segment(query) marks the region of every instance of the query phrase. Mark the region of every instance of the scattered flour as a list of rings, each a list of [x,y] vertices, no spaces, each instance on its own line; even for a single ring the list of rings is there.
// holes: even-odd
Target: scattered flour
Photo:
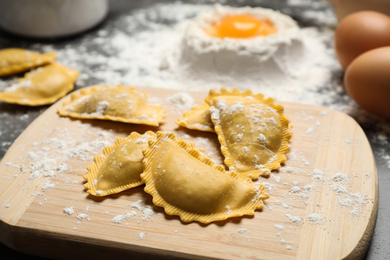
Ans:
[[[302,191],[300,190],[302,189],[298,186],[293,186],[290,190],[290,192],[295,193]]]
[[[143,210],[142,218],[143,220],[147,220],[149,219],[156,213],[152,208],[148,207]]]
[[[248,231],[247,230],[246,228],[242,228],[238,230],[239,235],[240,234],[242,234]]]
[[[312,173],[308,175],[312,175],[312,180],[317,181],[323,181],[324,179],[324,175],[326,173],[322,170],[318,169],[314,169]]]
[[[146,233],[144,232],[141,232],[137,233],[137,234],[140,240],[144,239]]]
[[[323,216],[319,214],[315,213],[312,213],[308,215],[307,219],[311,222],[318,224],[321,224],[323,219]]]
[[[284,226],[279,224],[275,224],[274,227],[280,230],[284,230]]]
[[[348,181],[349,177],[346,174],[342,173],[335,173],[335,174],[331,176],[331,179],[336,182],[347,181]]]
[[[81,213],[79,214],[75,217],[79,220],[83,220],[88,218],[88,214],[86,213]]]
[[[73,159],[84,160],[92,160],[98,153],[104,147],[112,144],[113,137],[109,131],[99,131],[97,139],[96,136],[79,136],[75,133],[76,137],[66,129],[55,129],[54,132],[44,133],[48,135],[57,134],[57,137],[53,138],[43,139],[43,141],[33,143],[31,150],[26,153],[28,163],[25,165],[17,165],[10,162],[8,165],[13,167],[20,168],[22,174],[28,174],[28,179],[32,181],[38,178],[48,178],[41,187],[42,190],[47,190],[55,187],[55,183],[51,182],[52,178],[60,177],[62,173],[71,173],[72,171],[69,161]],[[69,183],[71,179],[65,178],[65,182]],[[77,181],[71,181],[71,183],[77,183]]]
[[[51,181],[46,181],[45,183],[41,188],[42,190],[46,190],[52,188],[56,187],[55,186],[55,184],[50,182]]]
[[[285,166],[287,167],[283,167],[281,170],[284,172],[291,173],[296,173],[296,172],[295,168],[290,166]]]
[[[131,207],[134,208],[135,208],[141,211],[143,210],[142,203],[143,203],[142,200],[139,200],[131,204]]]
[[[63,213],[66,215],[73,215],[74,211],[74,207],[72,205],[71,207],[67,207],[63,209]]]
[[[195,104],[195,102],[194,100],[188,93],[184,92],[180,92],[169,97],[168,100],[171,104],[172,103],[179,112],[182,112],[190,110]]]
[[[288,214],[285,214],[285,215],[291,223],[298,224],[302,221],[302,218],[301,217]]]
[[[113,223],[118,224],[126,220],[128,220],[132,217],[137,215],[138,214],[134,211],[130,211],[132,212],[128,212],[122,215],[118,215],[112,218],[111,221]]]

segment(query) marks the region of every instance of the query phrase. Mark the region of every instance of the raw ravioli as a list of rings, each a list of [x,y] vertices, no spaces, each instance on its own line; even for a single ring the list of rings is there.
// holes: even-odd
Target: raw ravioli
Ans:
[[[144,184],[139,175],[143,172],[142,161],[144,157],[142,152],[148,147],[148,141],[152,139],[156,139],[156,135],[153,132],[149,131],[143,135],[133,132],[126,138],[118,138],[113,146],[106,146],[103,151],[103,156],[96,156],[94,159],[95,164],[87,167],[89,173],[83,176],[88,181],[84,186],[90,194],[97,196],[104,196],[117,193]]]
[[[185,112],[182,117],[178,119],[176,123],[181,126],[190,129],[210,132],[214,132],[214,126],[212,121],[211,120],[209,109],[209,105],[207,103],[203,103],[202,106],[198,107],[194,107],[189,111]]]
[[[52,64],[46,65],[28,73],[15,84],[14,84],[0,92],[0,100],[4,102],[32,106],[39,106],[53,103],[64,96],[74,88],[74,84],[79,74],[79,72],[53,62]]]
[[[226,172],[223,166],[217,165],[204,154],[197,149],[193,143],[187,143],[180,139],[176,139],[175,134],[158,132],[156,141],[149,141],[150,148],[144,151],[145,158],[143,162],[144,166],[144,172],[141,176],[145,183],[145,191],[153,196],[153,203],[164,208],[166,213],[170,215],[178,215],[182,221],[187,222],[197,221],[206,224],[211,222],[224,220],[228,218],[246,215],[254,215],[254,210],[264,208],[263,200],[269,197],[265,191],[265,187],[260,184],[255,184],[249,179],[244,179],[232,172]]]
[[[0,76],[10,75],[26,71],[49,63],[53,61],[56,57],[56,53],[53,52],[49,53],[42,53],[16,48],[9,48],[0,50]]]
[[[211,90],[208,97],[204,100],[210,105],[211,118],[214,124],[221,146],[222,153],[225,157],[225,163],[230,169],[237,172],[242,177],[256,179],[260,176],[268,176],[271,170],[280,168],[280,164],[286,160],[285,154],[289,152],[289,141],[292,135],[290,122],[284,114],[284,110],[283,106],[274,104],[273,98],[266,98],[261,94],[254,95],[249,89],[241,93],[238,89],[229,90],[223,88],[219,91]]]
[[[129,123],[157,126],[162,123],[165,116],[165,110],[160,106],[154,106],[149,104],[147,98],[147,93],[139,92],[136,88],[122,85],[102,85],[98,86],[95,86],[81,90],[72,94],[70,100],[65,102],[58,112],[61,116],[67,116],[75,118],[88,119],[96,119],[117,121]]]

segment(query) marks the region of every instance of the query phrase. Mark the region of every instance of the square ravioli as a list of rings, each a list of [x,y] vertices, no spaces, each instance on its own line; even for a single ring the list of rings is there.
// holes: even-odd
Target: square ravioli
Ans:
[[[64,96],[74,88],[74,84],[77,79],[79,72],[56,63],[53,63],[39,68],[28,73],[15,84],[14,84],[0,92],[0,101],[21,105],[36,106],[51,104]]]
[[[284,108],[280,105],[275,105],[272,98],[265,99],[262,94],[255,95],[249,90],[241,92],[237,89],[229,90],[223,88],[219,91],[211,90],[208,97],[205,100],[210,106],[211,119],[214,124],[215,128],[221,147],[222,154],[225,156],[225,163],[230,170],[237,171],[242,177],[256,179],[260,176],[268,176],[271,170],[280,168],[280,164],[287,160],[285,154],[289,152],[289,141],[292,135],[290,122],[284,114]]]
[[[149,105],[146,93],[140,92],[136,88],[122,85],[99,85],[86,88],[72,94],[69,101],[65,101],[62,107],[57,111],[61,116],[65,116],[82,119],[95,119],[116,121],[128,123],[156,126],[163,122],[163,119],[166,115],[165,110],[160,106]]]

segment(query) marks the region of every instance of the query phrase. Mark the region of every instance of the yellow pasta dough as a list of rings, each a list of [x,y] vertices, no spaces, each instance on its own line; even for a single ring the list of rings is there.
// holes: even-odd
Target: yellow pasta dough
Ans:
[[[15,84],[14,84],[0,92],[0,100],[4,102],[32,106],[51,104],[64,96],[74,88],[74,84],[79,74],[79,72],[53,62],[52,64],[46,65],[28,73]]]
[[[208,97],[204,100],[210,105],[211,118],[215,126],[215,132],[217,133],[221,146],[222,153],[225,157],[225,163],[230,170],[237,171],[242,177],[256,179],[260,176],[268,176],[271,170],[280,168],[280,163],[286,161],[286,154],[289,150],[289,141],[292,135],[291,128],[289,121],[284,114],[282,105],[275,105],[272,98],[265,99],[262,94],[255,95],[249,90],[241,92],[237,89],[229,90],[223,88],[219,91],[211,90]]]
[[[164,207],[165,212],[170,215],[178,215],[185,222],[198,221],[202,223],[224,220],[228,218],[246,215],[254,215],[254,210],[263,208],[263,202],[268,196],[263,185],[259,184],[255,184],[249,179],[244,179],[232,172],[225,172],[223,166],[214,164],[208,157],[194,147],[196,146],[192,143],[187,143],[180,139],[178,139],[171,133],[167,133],[157,132],[157,141],[149,141],[149,148],[144,151],[144,171],[141,176],[145,183],[145,191],[153,196],[153,203],[158,206]]]
[[[87,182],[84,186],[90,194],[97,196],[104,196],[117,193],[144,184],[140,176],[143,171],[142,161],[144,157],[143,152],[148,146],[148,141],[152,139],[156,139],[156,135],[153,132],[149,131],[143,135],[133,132],[126,138],[118,138],[113,146],[106,146],[103,151],[103,156],[96,156],[94,159],[95,164],[87,167],[89,173],[83,176]]]
[[[182,117],[178,119],[176,123],[181,126],[190,129],[210,132],[214,132],[214,125],[212,121],[211,120],[209,109],[209,105],[207,103],[203,103],[200,107],[194,107],[189,111],[185,112]]]
[[[56,58],[56,54],[54,52],[48,53],[42,53],[16,48],[8,48],[0,50],[0,76],[4,76],[26,71],[33,68],[47,64],[51,62]]]
[[[67,116],[75,118],[88,119],[97,119],[117,121],[129,123],[157,126],[162,123],[165,116],[165,110],[160,106],[153,106],[148,103],[146,93],[140,92],[134,87],[132,87],[121,85],[101,85],[80,90],[80,91],[72,94],[70,100],[65,102],[58,112],[61,116]]]

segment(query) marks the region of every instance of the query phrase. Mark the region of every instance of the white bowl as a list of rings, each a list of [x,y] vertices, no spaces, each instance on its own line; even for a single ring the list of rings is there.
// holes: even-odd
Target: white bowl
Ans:
[[[0,26],[7,31],[12,33],[30,37],[49,38],[68,36],[74,34],[84,31],[96,25],[104,19],[108,11],[108,4],[107,0],[0,0]]]

